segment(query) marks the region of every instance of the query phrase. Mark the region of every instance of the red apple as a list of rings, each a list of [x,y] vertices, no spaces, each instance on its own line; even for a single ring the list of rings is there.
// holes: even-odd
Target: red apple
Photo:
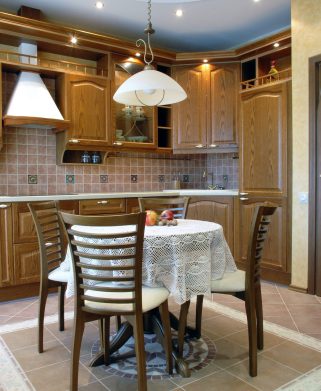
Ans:
[[[156,212],[152,210],[147,210],[146,213],[146,218],[145,225],[149,226],[153,226],[154,225],[157,223],[158,217]]]
[[[161,213],[160,218],[162,220],[173,220],[174,218],[174,213],[170,210],[165,210]]]

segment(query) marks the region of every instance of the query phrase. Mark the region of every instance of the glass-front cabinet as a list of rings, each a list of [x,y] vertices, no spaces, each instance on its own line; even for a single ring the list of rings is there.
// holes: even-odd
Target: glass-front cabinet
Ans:
[[[114,101],[112,102],[114,114],[113,134],[112,137],[114,146],[130,148],[140,148],[145,149],[157,147],[156,124],[157,120],[156,111],[154,107],[142,106],[131,106],[118,103]],[[114,71],[113,94],[121,84],[131,76],[139,71],[143,70],[144,64],[134,58],[113,59]]]

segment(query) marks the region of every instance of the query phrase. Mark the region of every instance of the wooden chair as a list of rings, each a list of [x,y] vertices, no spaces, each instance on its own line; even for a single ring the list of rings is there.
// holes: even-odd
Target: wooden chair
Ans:
[[[175,219],[185,219],[189,203],[190,197],[156,197],[152,198],[138,198],[139,206],[141,212],[152,209],[159,214],[165,209],[173,211]]]
[[[262,350],[264,345],[263,328],[263,315],[260,274],[260,263],[263,251],[264,243],[267,235],[271,217],[278,208],[275,206],[267,203],[262,206],[256,207],[253,217],[250,232],[250,238],[248,247],[246,271],[238,270],[233,273],[225,273],[222,279],[211,281],[211,293],[232,294],[245,302],[248,329],[249,351],[249,374],[253,377],[257,376],[257,349]],[[201,301],[197,301],[197,312],[201,320]],[[201,329],[201,323],[199,319],[199,333]]]
[[[150,288],[142,285],[142,264],[145,221],[146,214],[142,213],[114,216],[83,216],[60,213],[67,229],[71,250],[76,293],[75,302],[74,331],[71,365],[71,391],[77,391],[80,349],[85,323],[90,321],[99,320],[103,330],[103,347],[105,364],[110,364],[109,347],[110,316],[124,315],[133,324],[138,375],[138,390],[143,391],[147,390],[145,353],[144,346],[143,313],[159,307],[164,328],[165,351],[167,360],[167,370],[172,373],[171,333],[169,320],[168,301],[169,291],[165,288]],[[85,226],[84,232],[75,231],[73,225]],[[93,230],[88,227],[101,227],[100,233],[88,233]],[[132,226],[125,234],[122,226]]]
[[[45,309],[49,288],[58,287],[58,297],[59,330],[64,331],[64,297],[66,286],[68,280],[69,272],[61,270],[60,263],[64,260],[66,249],[66,242],[64,226],[58,213],[57,204],[51,201],[50,202],[28,203],[29,208],[36,228],[40,252],[40,288],[39,299],[38,322],[38,352],[43,353],[43,334]]]

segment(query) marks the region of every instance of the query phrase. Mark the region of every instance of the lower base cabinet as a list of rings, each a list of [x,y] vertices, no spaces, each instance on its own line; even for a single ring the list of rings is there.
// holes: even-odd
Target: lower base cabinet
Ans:
[[[223,227],[224,235],[233,255],[234,253],[234,196],[214,196],[212,197],[191,197],[188,209],[187,215],[187,219],[191,219],[215,222],[219,224]]]
[[[272,218],[267,238],[265,242],[261,264],[262,278],[268,280],[285,284],[289,284],[291,276],[290,257],[290,215],[288,210],[287,199],[283,197],[271,197],[271,198],[251,196],[244,200],[239,200],[235,197],[235,249],[234,258],[239,268],[245,270],[247,257],[248,243],[252,217],[256,206],[261,204],[266,201],[274,204],[278,206],[276,211]]]

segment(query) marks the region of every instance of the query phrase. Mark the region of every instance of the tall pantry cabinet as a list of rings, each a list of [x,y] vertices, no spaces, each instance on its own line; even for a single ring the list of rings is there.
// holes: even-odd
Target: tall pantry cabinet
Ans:
[[[283,283],[290,283],[290,220],[289,189],[288,182],[290,178],[289,172],[291,115],[291,81],[282,81],[241,93],[241,121],[240,144],[240,196],[236,206],[235,222],[236,260],[239,265],[245,267],[249,232],[251,219],[255,208],[258,204],[267,201],[278,205],[277,213],[272,217],[270,232],[266,242],[261,265],[263,277]]]

